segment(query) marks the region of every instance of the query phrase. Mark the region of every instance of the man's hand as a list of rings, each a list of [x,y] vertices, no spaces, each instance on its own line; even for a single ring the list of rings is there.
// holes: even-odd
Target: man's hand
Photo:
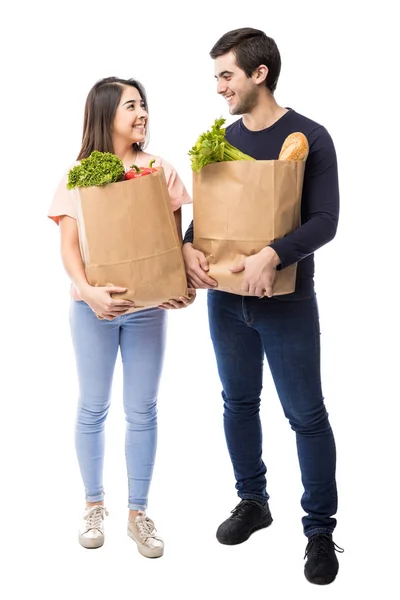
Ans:
[[[170,299],[168,302],[159,305],[159,308],[170,309],[178,309],[186,307],[193,303],[196,297],[196,290],[192,288],[188,288],[188,297],[180,296],[182,297]]]
[[[209,268],[208,262],[205,256],[202,252],[195,249],[191,243],[187,243],[183,245],[182,251],[185,264],[188,283],[193,288],[202,288],[200,289],[214,288],[217,286],[217,282],[206,274]]]
[[[245,294],[261,297],[265,296],[272,297],[272,289],[276,273],[276,267],[280,261],[279,257],[275,251],[270,247],[266,247],[256,254],[244,259],[241,263],[232,267],[230,272],[235,273],[244,271],[243,282],[240,290]]]

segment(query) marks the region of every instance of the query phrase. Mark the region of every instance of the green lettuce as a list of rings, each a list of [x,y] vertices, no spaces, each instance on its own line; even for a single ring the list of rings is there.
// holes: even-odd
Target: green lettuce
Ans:
[[[74,166],[68,173],[68,177],[67,188],[71,190],[77,187],[84,187],[99,186],[123,180],[125,172],[124,166],[121,160],[114,154],[106,152],[93,151],[88,158],[82,159],[79,165]]]

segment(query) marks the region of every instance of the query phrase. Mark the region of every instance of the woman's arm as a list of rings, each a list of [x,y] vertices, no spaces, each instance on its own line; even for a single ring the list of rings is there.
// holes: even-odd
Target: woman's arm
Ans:
[[[61,235],[61,255],[64,267],[70,279],[73,283],[81,297],[90,286],[87,281],[84,266],[80,252],[78,230],[76,219],[65,215],[60,218],[59,224]]]
[[[193,288],[189,288],[188,293],[188,297],[183,297],[170,299],[169,301],[159,305],[160,308],[171,309],[177,309],[185,307],[193,303],[196,296],[196,292]],[[174,211],[174,216],[180,245],[182,245],[183,238],[182,233],[182,221],[181,208]]]
[[[76,219],[65,215],[61,217],[59,222],[61,234],[61,254],[63,263],[66,271],[77,290],[82,300],[86,302],[92,309],[94,313],[100,317],[110,320],[124,313],[135,305],[130,300],[120,300],[112,298],[111,294],[127,292],[125,288],[111,286],[105,287],[95,287],[90,285],[86,278],[85,270],[80,251],[78,229]]]
[[[181,207],[175,211],[174,214],[175,221],[179,240],[179,241],[181,245],[183,240],[182,231],[182,212]]]

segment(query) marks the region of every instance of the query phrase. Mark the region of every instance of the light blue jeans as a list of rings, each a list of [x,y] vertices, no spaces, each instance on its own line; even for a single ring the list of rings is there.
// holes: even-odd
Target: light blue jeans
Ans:
[[[111,321],[98,319],[86,302],[71,300],[70,323],[76,360],[80,392],[76,424],[76,449],[87,501],[92,502],[103,500],[104,427],[110,404],[110,393],[117,355],[120,348],[123,365],[123,398],[126,421],[125,449],[128,478],[128,508],[135,510],[143,510],[147,507],[148,495],[153,471],[157,441],[157,397],[164,356],[166,329],[166,310],[155,308],[120,316]]]

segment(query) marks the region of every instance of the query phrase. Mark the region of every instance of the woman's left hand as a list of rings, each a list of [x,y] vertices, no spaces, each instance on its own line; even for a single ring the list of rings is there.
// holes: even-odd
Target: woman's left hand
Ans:
[[[192,288],[188,288],[188,297],[182,296],[178,298],[173,298],[163,304],[159,305],[159,308],[170,309],[177,309],[184,308],[188,306],[193,303],[196,297],[196,290]]]

